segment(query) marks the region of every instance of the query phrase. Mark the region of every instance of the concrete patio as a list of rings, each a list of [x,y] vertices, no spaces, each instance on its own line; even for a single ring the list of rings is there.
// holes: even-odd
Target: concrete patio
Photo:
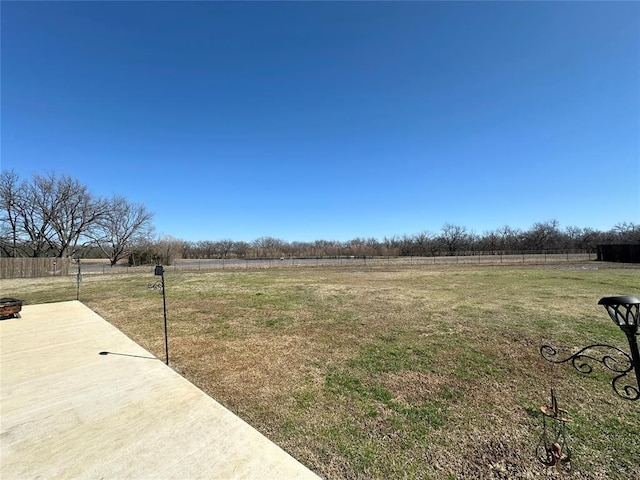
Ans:
[[[70,302],[23,306],[20,318],[0,320],[0,475],[3,480],[32,478],[189,479],[318,479],[316,475],[262,435],[130,339],[80,302]]]

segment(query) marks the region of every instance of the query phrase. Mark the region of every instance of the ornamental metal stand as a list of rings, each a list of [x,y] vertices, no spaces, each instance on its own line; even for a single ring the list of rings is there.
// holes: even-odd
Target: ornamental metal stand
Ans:
[[[567,416],[568,412],[558,407],[557,399],[555,395],[554,389],[551,389],[551,405],[539,407],[543,414],[543,433],[537,446],[536,453],[539,460],[546,466],[553,466],[563,473],[567,473],[571,471],[571,451],[567,444],[566,433],[566,424],[571,421]]]
[[[164,324],[165,357],[165,361],[166,365],[169,365],[169,358],[168,337],[167,324],[166,301],[165,290],[164,273],[164,269],[161,264],[155,266],[154,274],[161,277],[161,280],[159,280],[154,283],[148,283],[147,285],[148,289],[158,290],[162,294],[163,302]]]
[[[613,322],[625,333],[629,344],[630,354],[619,348],[604,344],[595,344],[587,346],[565,359],[560,360],[556,359],[557,351],[552,345],[543,345],[540,349],[540,353],[545,360],[557,364],[570,362],[579,373],[590,374],[593,370],[592,362],[599,363],[612,372],[616,374],[612,381],[612,388],[617,395],[624,399],[633,401],[640,399],[640,355],[637,342],[639,320],[640,300],[632,296],[602,297],[597,304],[604,306]],[[635,370],[635,382],[631,373]]]

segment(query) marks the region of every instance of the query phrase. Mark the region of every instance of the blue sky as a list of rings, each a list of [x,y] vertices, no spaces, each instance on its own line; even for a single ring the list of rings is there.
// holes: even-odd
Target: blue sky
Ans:
[[[2,2],[1,169],[15,170],[24,178],[51,171],[76,177],[97,196],[121,194],[154,212],[157,232],[188,240],[252,240],[266,235],[289,241],[337,240],[436,232],[447,222],[481,233],[505,225],[526,229],[538,221],[557,219],[561,227],[576,226],[607,230],[620,221],[640,222],[640,3],[634,2],[352,2],[251,3],[179,2]]]

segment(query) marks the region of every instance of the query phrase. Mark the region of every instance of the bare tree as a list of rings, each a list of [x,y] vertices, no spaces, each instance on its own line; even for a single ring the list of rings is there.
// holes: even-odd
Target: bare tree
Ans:
[[[54,248],[54,238],[55,234],[52,224],[52,217],[55,213],[56,207],[53,181],[44,177],[34,176],[33,183],[25,183],[20,187],[17,204],[20,227],[25,237],[25,253],[34,257],[42,256]]]
[[[130,205],[123,197],[115,197],[109,201],[98,199],[91,195],[86,186],[70,176],[58,176],[54,173],[33,176],[30,182],[20,182],[15,172],[3,171],[0,175],[0,251],[9,256],[29,256],[38,257],[46,255],[56,256],[60,258],[71,255],[80,248],[94,243],[100,246],[113,263],[127,255],[124,250],[135,237],[149,233],[151,216],[142,205]]]
[[[480,249],[491,253],[495,255],[500,248],[500,236],[498,232],[494,231],[485,231],[479,239],[478,241]]]
[[[545,250],[557,247],[560,240],[561,235],[558,228],[559,224],[558,220],[553,219],[547,221],[534,223],[533,227],[524,234],[525,240],[528,248],[536,251]]]
[[[42,215],[49,217],[54,235],[50,239],[49,243],[53,248],[57,257],[61,258],[72,254],[84,238],[89,243],[89,231],[102,218],[109,212],[109,206],[107,202],[94,199],[86,187],[77,180],[67,176],[57,178],[53,173],[45,177],[35,175],[34,183],[41,194],[42,201]],[[53,202],[49,205],[47,201]]]
[[[169,235],[165,235],[156,242],[154,246],[155,254],[155,260],[166,265],[172,265],[174,261],[180,254],[182,247],[183,241]]]
[[[16,257],[19,244],[19,231],[18,227],[20,186],[18,174],[13,171],[2,171],[0,174],[0,248],[5,256]]]
[[[131,203],[121,196],[115,196],[106,202],[107,207],[105,212],[98,218],[96,228],[92,236],[96,244],[109,259],[111,267],[119,261],[128,257],[132,246],[140,239],[149,238],[153,232],[153,227],[151,223],[154,215],[141,204]]]
[[[261,237],[255,240],[254,240],[253,244],[256,249],[256,256],[270,257],[279,256],[280,254],[288,245],[285,241],[272,237]]]
[[[86,236],[90,228],[104,211],[104,207],[89,194],[86,187],[76,180],[68,176],[58,177],[53,173],[45,176],[34,175],[32,181],[19,183],[17,175],[12,172],[3,173],[1,182],[1,202],[3,215],[2,230],[5,244],[8,230],[11,245],[12,255],[16,255],[19,246],[21,254],[36,257],[47,255],[62,257],[66,256],[84,240],[89,240]]]
[[[191,259],[200,258],[199,253],[196,242],[189,241],[185,241],[184,243],[183,250],[183,258],[187,258]]]
[[[618,238],[618,241],[625,243],[640,243],[640,225],[632,222],[620,222],[613,227],[612,232],[615,233]]]
[[[564,243],[564,247],[568,249],[572,249],[579,248],[580,240],[582,236],[583,229],[579,227],[575,226],[567,226],[562,233],[562,239]]]
[[[158,261],[157,249],[152,240],[143,238],[137,241],[131,248],[131,252],[129,256],[129,265],[134,267],[153,263]]]
[[[247,242],[241,241],[235,241],[233,247],[233,253],[238,257],[242,258],[246,258],[248,252],[250,248],[250,246]]]
[[[366,247],[365,254],[371,256],[382,253],[378,250],[380,250],[380,244],[377,239],[373,237],[370,237],[365,240]]]
[[[415,245],[417,252],[416,253],[420,256],[426,256],[428,250],[429,244],[433,239],[434,235],[430,232],[426,231],[422,231],[414,235],[412,240]]]
[[[217,242],[216,243],[217,249],[219,253],[222,258],[227,258],[229,254],[232,250],[234,245],[234,241],[230,239],[223,239]]]
[[[505,225],[497,229],[497,233],[500,238],[500,244],[501,248],[505,251],[509,251],[514,250],[518,248],[522,233],[519,229],[515,229],[507,225]]]
[[[578,240],[578,248],[585,249],[594,250],[599,242],[603,234],[602,233],[591,228],[583,228],[580,236]]]
[[[467,231],[466,227],[454,225],[447,223],[442,227],[442,233],[441,237],[443,241],[446,246],[449,253],[453,254],[458,251],[467,238]]]
[[[401,238],[394,235],[390,238],[385,236],[382,241],[382,245],[384,248],[386,255],[398,255],[401,250]]]
[[[366,240],[362,238],[357,237],[352,239],[347,242],[346,248],[348,253],[354,256],[362,257],[366,255]]]
[[[200,241],[196,242],[196,247],[198,254],[198,258],[203,258],[208,259],[212,258],[215,252],[215,242],[207,240],[205,241]]]

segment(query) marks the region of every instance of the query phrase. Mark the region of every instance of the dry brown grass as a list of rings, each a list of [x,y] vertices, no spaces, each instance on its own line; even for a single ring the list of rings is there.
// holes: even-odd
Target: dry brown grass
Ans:
[[[546,341],[569,349],[598,341],[624,346],[624,337],[595,303],[602,295],[639,294],[640,270],[586,262],[580,265],[552,265],[528,267],[471,266],[338,268],[308,268],[166,274],[171,366],[325,478],[534,478],[559,476],[536,461],[535,448],[543,428],[538,406],[548,402],[549,388],[556,387],[561,403],[575,419],[570,428],[570,443],[574,453],[574,478],[640,478],[640,404],[615,398],[605,372],[586,377],[565,366],[554,366],[542,360],[537,350]],[[145,286],[154,276],[133,275],[85,278],[80,299],[160,358],[164,356],[161,300]],[[4,281],[2,291],[34,302],[75,299],[75,284],[70,278]]]

